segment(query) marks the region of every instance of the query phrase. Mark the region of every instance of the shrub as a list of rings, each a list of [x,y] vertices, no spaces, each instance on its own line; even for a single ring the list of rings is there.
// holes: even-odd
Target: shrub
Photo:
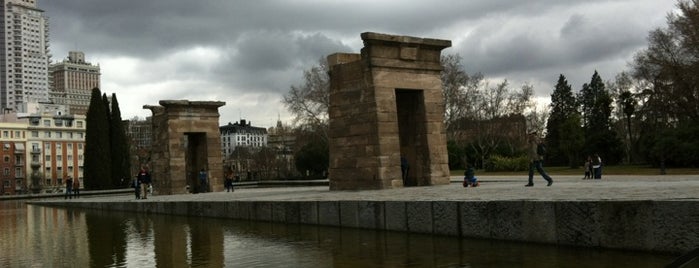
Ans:
[[[498,171],[523,171],[528,170],[528,166],[529,162],[528,158],[526,156],[514,157],[505,157],[496,155],[489,158],[486,162],[485,166],[485,170],[489,172]]]

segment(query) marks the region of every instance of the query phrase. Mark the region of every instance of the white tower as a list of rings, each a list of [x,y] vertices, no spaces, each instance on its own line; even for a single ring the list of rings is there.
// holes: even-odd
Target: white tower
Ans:
[[[27,103],[47,102],[49,98],[48,89],[48,65],[50,60],[48,30],[48,20],[44,15],[44,11],[37,8],[37,0],[0,0],[1,4],[0,9],[0,107],[3,111],[10,110],[18,112],[27,112]]]

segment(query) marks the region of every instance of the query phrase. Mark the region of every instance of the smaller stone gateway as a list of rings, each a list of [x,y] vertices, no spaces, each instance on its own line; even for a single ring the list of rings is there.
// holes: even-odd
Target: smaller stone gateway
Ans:
[[[443,122],[444,110],[440,75],[442,68],[440,62],[441,50],[451,46],[451,41],[365,32],[360,35],[365,44],[360,54],[337,53],[328,56],[330,81],[329,132],[329,148],[330,152],[329,177],[331,190],[350,190],[383,189],[407,186],[423,186],[449,183],[449,172],[445,130]]]
[[[161,100],[157,106],[143,105],[143,109],[149,109],[153,112],[152,125],[153,141],[150,168],[153,184],[154,193],[164,195],[218,191],[223,191],[223,174],[221,144],[220,137],[218,108],[226,104],[225,102],[213,101]],[[202,186],[198,179],[200,169],[204,169],[208,174],[208,183]]]

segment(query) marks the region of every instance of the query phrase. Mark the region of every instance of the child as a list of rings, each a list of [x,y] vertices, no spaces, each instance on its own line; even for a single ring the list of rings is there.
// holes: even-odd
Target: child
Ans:
[[[131,186],[133,187],[135,191],[135,195],[136,199],[140,199],[140,195],[141,189],[140,181],[138,177],[139,176],[135,176],[132,181]]]
[[[592,167],[592,158],[593,157],[589,156],[588,157],[584,164],[584,170],[585,170],[583,179],[592,179],[591,175]]]
[[[464,174],[464,178],[463,187],[467,187],[469,186],[474,187],[478,187],[479,185],[479,181],[478,183],[477,179],[474,174],[474,170],[469,164],[466,169]]]

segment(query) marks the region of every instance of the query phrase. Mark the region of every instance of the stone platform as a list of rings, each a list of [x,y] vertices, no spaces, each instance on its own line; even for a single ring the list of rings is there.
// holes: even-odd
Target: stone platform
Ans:
[[[535,187],[524,187],[526,176],[480,177],[481,186],[476,188],[462,188],[459,177],[452,177],[452,184],[438,186],[356,191],[331,191],[325,186],[268,188],[239,188],[233,193],[223,192],[158,196],[151,196],[146,200],[135,200],[132,195],[89,197],[70,200],[44,200],[31,203],[44,205],[196,216],[215,217],[278,222],[293,224],[309,224],[410,232],[591,247],[682,253],[699,247],[699,175],[666,175],[662,176],[606,176],[601,180],[580,180],[581,176],[555,176],[553,186],[547,187],[542,177],[535,178]]]

